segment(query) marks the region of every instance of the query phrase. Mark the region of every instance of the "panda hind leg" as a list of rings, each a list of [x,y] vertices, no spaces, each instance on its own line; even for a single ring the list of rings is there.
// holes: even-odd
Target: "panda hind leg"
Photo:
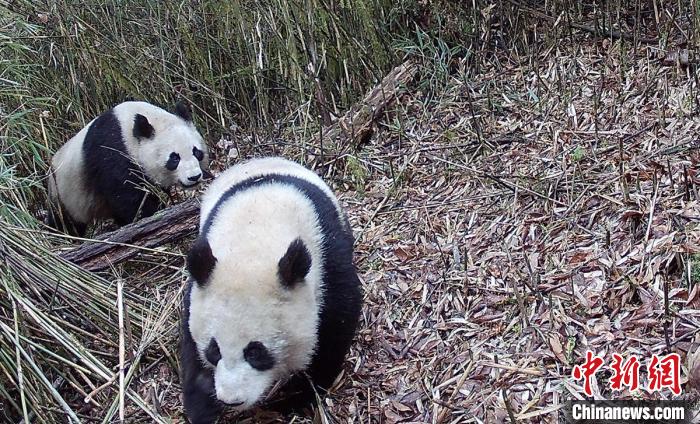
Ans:
[[[80,237],[84,237],[86,233],[88,224],[82,223],[72,219],[65,213],[61,213],[60,209],[58,212],[53,204],[48,211],[44,223],[57,231],[74,236]]]

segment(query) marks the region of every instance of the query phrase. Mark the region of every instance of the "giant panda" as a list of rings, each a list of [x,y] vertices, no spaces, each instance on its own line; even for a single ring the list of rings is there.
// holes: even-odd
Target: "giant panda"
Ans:
[[[353,236],[346,217],[332,191],[315,173],[296,163],[280,158],[262,158],[235,165],[222,173],[210,186],[202,198],[199,234],[187,256],[186,267],[190,275],[184,294],[180,345],[182,385],[185,411],[191,423],[213,423],[225,404],[239,412],[262,403],[279,412],[301,411],[320,393],[329,388],[339,374],[355,333],[362,305],[362,292],[353,262]],[[273,386],[283,388],[270,399],[265,399]]]
[[[204,176],[208,176],[208,153],[205,143],[193,123],[190,109],[183,103],[178,103],[173,114],[146,102],[129,101],[117,105],[93,120],[60,148],[52,158],[48,181],[48,189],[51,205],[47,221],[50,226],[81,236],[85,233],[86,228],[93,220],[111,218],[120,226],[130,223],[139,218],[153,215],[161,205],[158,196],[150,187],[168,188],[178,184],[186,188],[196,186]]]

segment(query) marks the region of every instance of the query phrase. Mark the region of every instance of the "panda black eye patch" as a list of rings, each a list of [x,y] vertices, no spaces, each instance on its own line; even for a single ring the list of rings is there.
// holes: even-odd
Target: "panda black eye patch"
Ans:
[[[205,351],[205,356],[208,362],[215,366],[216,366],[218,362],[221,358],[220,350],[218,344],[214,338],[212,338],[209,343]]]
[[[201,161],[202,160],[204,156],[203,151],[202,151],[196,148],[198,147],[193,147],[193,149],[192,151],[195,158],[199,161]]]
[[[173,171],[177,168],[180,161],[180,157],[178,153],[172,152],[170,155],[168,160],[165,165],[166,169]]]
[[[274,359],[264,344],[258,341],[252,341],[243,349],[244,358],[252,367],[260,371],[270,370],[274,365]]]

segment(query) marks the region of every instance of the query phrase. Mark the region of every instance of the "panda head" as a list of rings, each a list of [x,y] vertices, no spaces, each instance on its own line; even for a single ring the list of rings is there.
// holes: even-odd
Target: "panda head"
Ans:
[[[205,237],[200,235],[187,256],[187,269],[195,281],[190,294],[188,327],[202,363],[213,371],[215,392],[218,400],[240,411],[248,409],[263,400],[274,385],[308,366],[316,346],[318,313],[313,281],[319,272],[312,264],[312,255],[300,237],[282,245],[286,248],[254,256],[244,247],[230,247],[214,246],[214,251]]]
[[[179,101],[176,106],[174,114],[164,113],[147,117],[143,114],[138,113],[134,114],[133,131],[137,152],[133,156],[149,178],[157,184],[165,188],[179,185],[185,188],[194,187],[204,178],[211,176],[208,170],[208,153],[206,145],[193,123],[191,113],[187,105]]]

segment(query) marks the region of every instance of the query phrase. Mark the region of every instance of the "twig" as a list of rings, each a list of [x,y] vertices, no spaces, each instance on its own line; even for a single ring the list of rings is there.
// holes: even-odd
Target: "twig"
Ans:
[[[501,389],[503,390],[501,391],[504,403],[508,414],[512,424],[515,424],[516,422],[515,416],[511,406],[508,400],[505,387]]]
[[[619,144],[619,175],[621,187],[623,194],[623,202],[627,204],[630,202],[629,195],[629,188],[625,176],[624,160],[623,139],[620,139]]]
[[[659,40],[657,38],[645,37],[636,37],[630,34],[624,33],[618,30],[603,28],[596,28],[591,26],[569,21],[569,27],[581,30],[592,34],[599,37],[607,37],[615,39],[623,39],[629,41],[638,41],[645,44],[658,44]],[[530,14],[552,22],[555,22],[559,19],[549,15],[538,10],[527,7],[514,0],[507,0],[515,7]]]
[[[510,182],[505,181],[499,176],[489,174],[479,171],[472,167],[444,159],[434,155],[430,155],[433,159],[470,171],[476,175],[479,176],[491,179],[497,183],[515,193],[515,189],[521,190],[540,198],[544,200],[550,201],[560,206],[567,206],[567,204],[565,203],[535,191]]]
[[[514,292],[521,314],[525,327],[529,327],[530,325],[525,306],[523,298],[516,285],[514,278],[510,278],[512,288]]]
[[[470,362],[468,366],[466,366],[462,375],[457,382],[452,392],[443,406],[442,410],[437,417],[436,422],[438,424],[442,423],[447,417],[451,410],[456,409],[450,405],[456,395],[466,380],[473,368],[473,362]]]
[[[668,278],[663,278],[664,282],[663,286],[664,304],[664,321],[663,325],[664,329],[664,336],[666,347],[666,353],[670,353],[671,347],[669,332],[670,313],[669,308],[669,285]]]
[[[30,422],[27,409],[24,381],[24,373],[22,367],[22,363],[19,345],[20,347],[19,334],[19,319],[17,311],[17,306],[14,298],[10,298],[12,306],[13,312],[15,344],[16,364],[18,383],[20,391],[20,397],[23,417],[23,421],[26,423]]]
[[[388,200],[394,192],[396,188],[397,179],[401,179],[406,170],[415,160],[421,154],[416,154],[412,156],[402,168],[396,178],[393,182],[392,187],[390,187],[382,200],[363,227],[361,231],[356,235],[355,240],[355,244],[359,241],[366,230],[380,211],[385,205]]]
[[[534,376],[541,377],[547,374],[543,371],[539,370],[530,368],[524,368],[511,366],[503,364],[499,364],[494,362],[482,362],[482,365],[493,368],[497,368],[502,369],[516,373],[519,373]]]
[[[125,413],[124,379],[125,349],[124,326],[124,314],[122,290],[123,288],[123,282],[120,277],[117,281],[117,303],[118,311],[119,333],[119,410],[119,415],[120,423],[124,423]]]
[[[506,145],[514,143],[525,143],[526,141],[523,137],[504,135],[481,141],[477,140],[469,142],[445,145],[438,145],[430,146],[418,149],[413,153],[424,152],[428,152],[462,148],[467,147],[479,147],[483,144],[496,145]],[[391,159],[404,156],[403,152],[384,156],[388,159]]]
[[[599,28],[599,29],[579,23],[570,23],[571,27],[590,33],[596,36],[617,39],[621,39],[629,41],[635,41],[634,35],[629,34],[613,29]],[[658,44],[659,39],[648,37],[640,37],[635,40],[644,44]]]
[[[654,192],[651,201],[649,215],[645,237],[645,242],[648,243],[650,235],[654,213],[656,206],[659,186],[658,188],[658,181],[656,169],[653,174],[653,188]]]

